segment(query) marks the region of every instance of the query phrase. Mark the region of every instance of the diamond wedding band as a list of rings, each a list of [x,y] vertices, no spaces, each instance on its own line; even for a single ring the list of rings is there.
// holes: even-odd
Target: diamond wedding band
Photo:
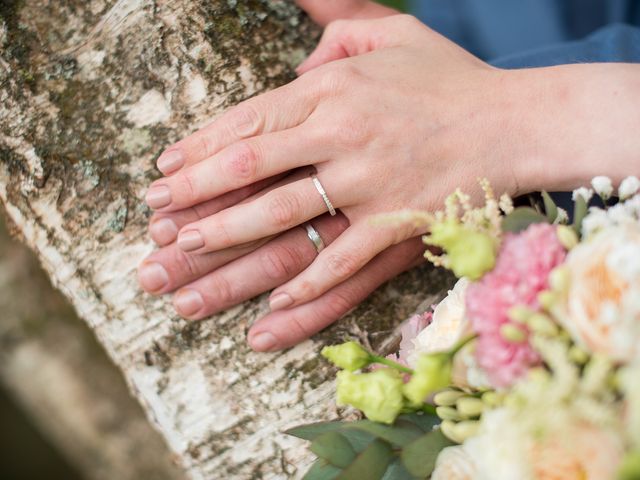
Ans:
[[[307,223],[303,226],[305,226],[307,233],[308,238],[310,239],[316,250],[319,254],[325,247],[325,245],[317,230],[309,223]]]
[[[321,196],[326,205],[331,216],[336,216],[336,211],[328,197],[326,193],[319,180],[315,174],[311,174],[312,180],[317,190]]]

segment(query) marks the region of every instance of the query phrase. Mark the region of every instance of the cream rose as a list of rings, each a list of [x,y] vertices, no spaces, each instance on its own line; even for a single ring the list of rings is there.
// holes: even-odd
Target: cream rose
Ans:
[[[466,278],[461,278],[455,285],[453,289],[449,291],[447,297],[440,302],[434,310],[431,323],[413,339],[414,350],[408,355],[408,362],[410,366],[415,367],[417,360],[421,354],[445,351],[451,348],[456,343],[470,333],[471,327],[465,316],[465,292],[469,282]]]
[[[475,480],[477,477],[477,469],[472,459],[463,446],[454,446],[443,449],[437,457],[435,469],[432,474],[431,480]]]
[[[559,319],[576,340],[590,351],[602,353],[616,360],[627,362],[640,357],[640,224],[627,224],[603,229],[573,249],[569,254],[563,267],[568,280],[563,299],[557,309]]]

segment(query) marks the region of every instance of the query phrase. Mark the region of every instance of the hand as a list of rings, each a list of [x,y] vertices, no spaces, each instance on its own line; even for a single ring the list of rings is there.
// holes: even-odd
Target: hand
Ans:
[[[398,15],[379,20],[336,22],[329,26],[316,52],[301,66],[302,76],[290,84],[239,105],[184,144],[188,167],[153,184],[147,198],[151,207],[163,212],[178,211],[304,164],[313,164],[332,202],[347,218],[351,226],[323,251],[304,272],[275,290],[270,299],[273,311],[308,303],[355,275],[380,253],[423,232],[413,227],[393,228],[372,227],[368,221],[373,214],[404,209],[435,209],[455,186],[473,191],[477,176],[489,176],[496,190],[514,193],[518,185],[510,168],[511,152],[505,146],[509,133],[510,98],[503,86],[503,71],[493,69],[410,17]],[[234,206],[181,228],[177,245],[185,251],[200,254],[227,249],[286,231],[325,212],[326,206],[308,177],[273,190],[255,200]],[[190,145],[204,145],[209,158],[201,159]],[[357,55],[333,61],[346,55]]]
[[[308,13],[311,18],[317,23],[324,26],[333,21],[340,19],[367,19],[380,18],[399,13],[395,10],[372,1],[366,0],[296,0],[297,4]]]

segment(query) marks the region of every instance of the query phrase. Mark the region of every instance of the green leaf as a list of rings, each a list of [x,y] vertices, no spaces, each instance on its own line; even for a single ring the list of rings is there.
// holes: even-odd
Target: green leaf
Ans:
[[[362,420],[351,424],[348,428],[364,431],[370,434],[387,441],[396,446],[401,447],[415,440],[423,434],[422,430],[418,428],[412,423],[397,423],[390,426],[370,421]]]
[[[437,415],[433,414],[434,415],[423,413],[424,414],[414,413],[406,414],[400,415],[396,421],[409,422],[415,425],[420,428],[424,432],[431,432],[433,428],[441,423],[441,419]]]
[[[315,439],[309,449],[318,456],[336,467],[345,468],[355,459],[356,453],[345,437],[336,431],[330,431],[319,436]]]
[[[367,446],[373,442],[376,438],[375,436],[365,431],[356,429],[349,428],[350,423],[346,423],[345,427],[340,430],[340,434],[344,436],[349,442],[355,451],[359,453],[363,451]]]
[[[504,217],[502,224],[502,230],[505,232],[512,232],[516,233],[524,230],[532,224],[537,223],[549,223],[546,217],[530,207],[519,207],[508,215]]]
[[[302,480],[334,480],[342,471],[341,469],[329,464],[323,459],[318,459],[307,472],[304,476]]]
[[[435,430],[426,434],[405,447],[401,455],[402,461],[409,472],[415,476],[422,478],[428,477],[434,470],[437,457],[442,450],[447,447],[454,444],[444,436],[440,430]]]
[[[389,466],[381,480],[420,480],[424,477],[417,477],[411,474],[406,468],[402,462],[400,458],[396,458]]]
[[[378,439],[373,442],[361,453],[356,458],[350,466],[343,470],[336,480],[380,480],[384,476],[388,466],[394,456],[390,444]]]
[[[331,421],[329,422],[321,422],[298,426],[285,431],[284,433],[299,438],[312,441],[318,436],[331,431],[336,431],[349,424],[347,422],[339,421]]]
[[[558,215],[558,208],[554,201],[551,197],[544,189],[541,193],[543,200],[547,219],[552,223],[555,221]]]
[[[580,195],[578,195],[574,203],[574,220],[573,227],[580,238],[581,234],[581,229],[583,220],[586,215],[588,211],[588,205],[584,198]]]

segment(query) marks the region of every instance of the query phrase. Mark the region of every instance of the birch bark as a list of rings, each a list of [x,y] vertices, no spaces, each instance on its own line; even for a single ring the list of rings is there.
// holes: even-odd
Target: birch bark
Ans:
[[[396,324],[413,311],[429,292],[436,298],[447,283],[447,276],[430,269],[419,269],[388,284],[344,320],[314,339],[281,354],[253,354],[244,342],[247,326],[267,309],[264,299],[256,299],[203,322],[189,323],[175,317],[168,299],[148,297],[137,288],[134,271],[139,261],[154,248],[145,235],[148,212],[141,199],[148,183],[158,175],[153,163],[163,147],[203,125],[233,103],[292,79],[292,68],[309,52],[319,32],[290,1],[272,0],[2,0],[0,6],[0,194],[9,215],[58,288],[64,293],[124,374],[130,388],[192,479],[297,477],[308,460],[303,443],[279,433],[285,426],[335,417],[331,371],[316,355],[322,343],[356,335],[378,347],[388,340]]]

